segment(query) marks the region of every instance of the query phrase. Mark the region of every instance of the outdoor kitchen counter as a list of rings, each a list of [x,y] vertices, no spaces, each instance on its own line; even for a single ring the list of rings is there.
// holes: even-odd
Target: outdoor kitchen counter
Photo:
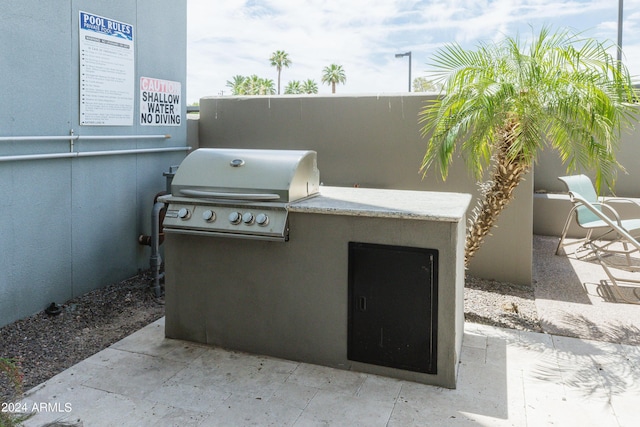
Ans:
[[[227,237],[225,233],[210,236],[195,234],[169,233],[165,234],[165,333],[167,337],[198,342],[234,350],[446,387],[455,389],[464,332],[464,271],[465,214],[471,198],[469,194],[400,190],[320,186],[319,196],[289,203],[286,219],[288,239],[283,241]],[[229,209],[259,214],[259,205],[230,204]],[[263,211],[271,215],[276,210],[267,203]],[[192,219],[204,218],[194,211]],[[222,224],[227,215],[220,214]]]
[[[320,195],[304,200],[289,204],[289,212],[329,214],[353,216],[361,216],[410,219],[446,222],[458,222],[464,218],[471,199],[471,194],[457,193],[384,189],[320,186]]]

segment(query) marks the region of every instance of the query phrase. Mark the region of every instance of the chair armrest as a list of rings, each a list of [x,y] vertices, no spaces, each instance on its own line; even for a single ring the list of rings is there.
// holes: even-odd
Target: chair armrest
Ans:
[[[599,199],[601,203],[630,203],[636,205],[640,207],[640,201],[636,199],[625,198],[617,197],[605,197],[603,196],[599,198]]]
[[[571,201],[577,204],[578,203],[587,208],[595,215],[615,230],[618,234],[626,239],[628,243],[632,244],[636,248],[640,251],[640,242],[633,237],[625,228],[620,225],[620,220],[614,222],[613,220],[600,210],[595,208],[591,203],[584,199],[577,193],[570,193]]]
[[[607,210],[608,213],[610,213],[610,216],[613,216],[618,224],[622,226],[622,220],[618,212],[610,205],[606,203],[603,203],[597,202],[594,204],[602,207],[602,208]]]
[[[617,211],[619,215],[623,220],[630,219],[636,219],[640,218],[640,199],[636,198],[608,197],[601,201],[612,207]]]
[[[594,202],[590,203],[584,199],[578,194],[573,192],[569,192],[570,198],[580,206],[584,206],[588,208],[591,212],[597,215],[601,219],[607,223],[613,222],[611,216],[612,216],[620,227],[622,227],[622,220],[618,212],[610,205],[606,203],[602,202]],[[596,209],[594,209],[598,206],[607,210],[602,212]]]

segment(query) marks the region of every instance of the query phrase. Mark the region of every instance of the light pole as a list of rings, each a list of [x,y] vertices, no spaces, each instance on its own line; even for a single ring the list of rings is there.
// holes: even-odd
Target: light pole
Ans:
[[[622,59],[622,39],[623,17],[623,0],[619,0],[618,9],[618,17],[617,40],[618,45],[617,56],[617,60],[620,62]]]
[[[401,58],[407,56],[408,56],[409,60],[409,70],[408,74],[409,76],[408,89],[410,93],[411,91],[411,67],[412,55],[411,51],[408,51],[408,52],[396,54],[395,55],[396,58]],[[623,0],[619,0],[621,1]]]

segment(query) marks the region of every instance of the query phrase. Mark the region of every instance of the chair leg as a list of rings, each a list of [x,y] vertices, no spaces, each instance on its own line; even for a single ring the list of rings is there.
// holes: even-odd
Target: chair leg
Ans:
[[[624,279],[616,277],[610,269],[607,264],[602,257],[600,251],[591,243],[591,247],[597,258],[600,264],[608,277],[611,284],[613,288],[613,292],[614,296],[626,303],[640,305],[640,299],[632,300],[626,297],[618,285],[618,281],[623,281],[635,284],[632,286],[636,287],[640,286],[640,280],[628,279]]]
[[[557,246],[555,254],[557,255],[561,255],[560,251],[567,245],[563,244],[567,234],[572,220],[574,216],[576,211],[576,207],[573,207],[569,213],[565,222],[561,236]],[[582,247],[584,247],[588,249],[587,245],[591,240],[593,229],[587,229],[585,238],[571,244],[576,244],[582,241],[582,246],[575,249],[576,257],[579,258],[577,251]]]
[[[593,249],[589,247],[590,243],[593,242],[592,236],[594,230],[592,229],[588,229],[584,239],[582,241],[582,245],[577,248],[576,247],[575,253],[576,259],[581,259],[590,255],[593,254]],[[579,252],[580,248],[584,248],[588,252],[586,254],[578,255],[578,250]]]
[[[568,231],[575,209],[572,209],[566,219],[561,236],[560,240],[557,247],[555,254],[557,255],[561,255],[560,251],[563,247],[564,240]]]
[[[627,264],[627,265],[630,269],[632,266],[631,258],[630,253],[628,247],[628,245],[626,241],[623,241],[623,248],[625,253]]]

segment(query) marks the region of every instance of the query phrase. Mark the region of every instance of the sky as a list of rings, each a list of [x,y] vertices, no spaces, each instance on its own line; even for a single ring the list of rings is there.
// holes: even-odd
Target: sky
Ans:
[[[187,101],[189,105],[206,96],[231,95],[226,83],[236,75],[255,75],[273,80],[277,86],[277,69],[270,65],[270,55],[279,49],[285,51],[292,62],[289,68],[283,68],[281,78],[282,94],[288,81],[314,79],[318,85],[320,94],[331,94],[331,87],[321,82],[323,68],[332,64],[342,65],[347,82],[336,87],[336,94],[355,94],[402,93],[408,90],[409,57],[396,58],[394,54],[412,52],[411,79],[428,75],[432,55],[445,44],[455,42],[468,49],[509,36],[518,36],[523,40],[546,25],[556,29],[565,28],[581,32],[586,36],[617,44],[618,0],[272,0],[187,0]],[[640,82],[640,0],[624,0],[623,15],[623,62]],[[611,53],[616,56],[615,47]]]

